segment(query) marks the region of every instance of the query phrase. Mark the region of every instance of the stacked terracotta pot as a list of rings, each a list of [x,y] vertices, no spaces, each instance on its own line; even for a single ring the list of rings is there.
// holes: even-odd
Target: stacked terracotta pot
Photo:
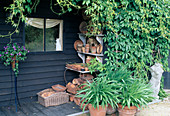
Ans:
[[[79,71],[89,71],[88,66],[87,68],[86,64],[82,63],[77,63],[73,64],[67,64],[66,66],[67,68]]]
[[[74,97],[76,96],[74,95],[78,93],[76,92],[84,88],[85,86],[81,84],[83,84],[87,82],[87,80],[91,82],[92,82],[93,77],[94,78],[92,75],[88,74],[81,74],[80,73],[79,78],[75,78],[72,80],[72,84],[70,81],[66,86],[68,94],[69,92],[70,94],[70,101],[74,101],[75,103],[81,107],[81,102],[80,100],[81,98]],[[84,103],[83,106],[85,105]]]

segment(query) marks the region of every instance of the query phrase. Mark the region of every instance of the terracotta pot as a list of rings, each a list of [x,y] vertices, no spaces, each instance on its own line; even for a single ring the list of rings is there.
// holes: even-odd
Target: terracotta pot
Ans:
[[[106,113],[110,115],[116,112],[116,109],[114,108],[109,104],[108,105]]]
[[[136,110],[137,112],[137,107],[136,106],[132,106],[131,105],[130,110],[126,105],[123,110],[122,108],[122,105],[118,104],[119,108],[118,107],[119,115],[120,116],[135,116]]]
[[[85,47],[85,53],[89,53],[89,47]]]
[[[85,47],[82,47],[82,52],[85,53]]]
[[[90,105],[89,103],[88,108],[90,112],[90,116],[106,116],[106,112],[107,108],[105,105],[105,108],[101,108],[103,107],[99,105],[99,111],[98,108],[94,109],[94,108],[91,103]]]
[[[88,67],[85,67],[85,71],[88,71]]]
[[[92,46],[91,49],[91,53],[96,54],[96,49],[97,51],[96,46]]]
[[[78,69],[77,67],[78,71],[82,71],[81,70],[82,67],[78,67]]]
[[[54,90],[58,92],[64,92],[66,89],[66,87],[58,84],[57,85],[53,85],[52,88]]]
[[[85,46],[85,53],[89,53],[90,46],[91,45],[87,44]]]
[[[18,63],[19,61],[18,60],[16,61],[16,56],[13,57],[14,60],[13,62],[11,62],[11,64],[13,69],[15,68],[15,63]],[[15,61],[16,61],[16,62]]]
[[[86,59],[86,63],[90,63],[91,59],[92,58],[87,57]]]
[[[81,52],[82,48],[80,47],[79,46],[77,50],[80,52]]]
[[[75,66],[77,71],[78,69],[80,72],[81,68],[81,65],[77,64]]]
[[[90,47],[90,45],[88,44],[86,44],[85,47]]]

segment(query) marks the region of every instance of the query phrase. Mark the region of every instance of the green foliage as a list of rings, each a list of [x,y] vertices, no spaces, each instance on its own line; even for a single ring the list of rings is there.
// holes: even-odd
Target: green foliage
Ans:
[[[113,23],[114,25],[113,21],[115,13],[114,8],[117,8],[117,5],[115,1],[113,0],[103,0],[105,1],[101,0],[83,0],[82,4],[86,6],[86,10],[85,11],[86,15],[90,16],[91,18],[88,28],[89,32],[91,32],[93,34],[99,34],[100,32],[100,30],[105,30],[103,29],[109,30],[113,30]],[[94,31],[91,31],[92,30]]]
[[[168,96],[166,92],[164,90],[164,77],[162,75],[161,81],[159,94],[158,94],[160,99],[162,99]]]
[[[108,105],[108,102],[113,107],[117,106],[118,101],[117,96],[118,98],[118,92],[117,88],[120,87],[114,82],[116,81],[109,81],[104,77],[102,78],[98,78],[94,79],[92,83],[91,84],[88,80],[86,84],[82,84],[86,86],[81,90],[80,90],[76,96],[76,97],[80,97],[82,102],[81,108],[84,103],[86,104],[83,109],[83,112],[84,110],[88,103],[89,104],[93,104],[91,105],[95,108],[99,108],[99,106],[100,104],[103,108]]]
[[[105,68],[104,65],[95,58],[93,59],[91,59],[90,63],[87,64],[88,68],[91,73],[91,74],[97,71],[102,72],[106,69]]]
[[[168,70],[168,59],[170,46],[169,33],[170,32],[168,27],[170,23],[168,19],[168,5],[166,1],[159,0],[157,1],[151,0],[147,0],[143,1],[137,0],[133,1],[129,0],[122,0],[121,2],[117,2],[117,8],[115,8],[115,14],[113,20],[113,25],[114,30],[107,31],[107,34],[104,40],[108,45],[108,50],[104,53],[108,56],[107,61],[107,65],[111,65],[114,70],[122,66],[126,66],[130,70],[134,71],[134,77],[145,78],[148,82],[148,73],[151,67],[155,62],[159,62],[163,64],[164,70]]]
[[[15,67],[14,69],[13,67],[13,72],[14,70],[16,77],[19,72],[18,66],[19,66],[17,61],[22,61],[26,59],[26,55],[29,51],[23,46],[22,47],[17,44],[18,43],[14,43],[12,44],[6,44],[8,45],[4,47],[5,50],[1,52],[0,50],[0,60],[1,58],[3,62],[4,60],[4,65],[7,66],[11,64],[11,62],[15,61],[16,66]]]
[[[107,51],[105,53],[107,56],[106,60],[108,65],[114,70],[116,70],[120,67],[125,66],[129,70],[134,71],[133,76],[140,78],[145,78],[148,82],[148,74],[150,70],[150,66],[154,65],[154,63],[158,62],[162,64],[165,71],[169,71],[168,64],[168,59],[170,46],[169,33],[170,32],[169,28],[170,20],[168,20],[169,14],[169,3],[167,0],[161,1],[163,0],[144,0],[146,1],[138,0],[133,0],[135,1],[127,0],[116,1],[108,0],[104,1],[100,0],[96,1],[97,0],[85,0],[82,4],[87,6],[85,13],[91,17],[91,26],[89,29],[93,28],[95,30],[91,33],[99,33],[95,31],[102,29],[104,29],[108,32],[104,40],[107,43],[108,47]]]
[[[153,94],[153,92],[150,87],[150,85],[145,83],[143,80],[139,79],[134,79],[134,81],[130,83],[131,82],[122,81],[125,83],[123,84],[122,85],[120,89],[121,91],[119,95],[120,103],[123,106],[122,109],[126,106],[128,106],[129,109],[131,105],[132,106],[135,106],[139,108],[148,105],[146,104],[150,102],[154,99]]]
[[[30,7],[30,6],[32,3],[32,1],[30,0],[13,0],[13,1],[12,5],[11,3],[9,7],[5,7],[5,10],[9,12],[9,16],[8,16],[6,21],[7,23],[11,23],[11,25],[16,29],[12,32],[8,32],[10,33],[6,35],[0,35],[0,37],[9,37],[11,40],[11,36],[16,33],[19,33],[19,29],[18,28],[21,22],[25,22],[26,17],[25,13],[28,12],[26,13],[31,13],[32,11]]]
[[[117,93],[114,94],[119,96],[118,98],[120,102],[118,102],[124,107],[122,107],[123,109],[126,105],[127,106],[130,108],[130,106],[135,106],[139,108],[139,104],[140,106],[141,107],[146,106],[148,102],[150,102],[154,99],[153,94],[153,93],[152,89],[151,89],[149,84],[145,84],[148,83],[143,79],[132,78],[132,76],[133,72],[130,71],[123,67],[120,68],[114,71],[112,69],[110,66],[105,65],[106,69],[97,76],[101,78],[105,78],[109,81],[114,81],[116,83],[116,87],[113,88],[119,91],[118,95]]]
[[[104,65],[107,67],[105,68],[106,70],[100,73],[99,76],[100,77],[105,77],[109,80],[115,80],[117,83],[124,84],[124,81],[128,83],[134,82],[133,81],[134,79],[132,77],[132,73],[134,73],[128,70],[123,67],[120,68],[114,71],[112,69],[110,66]]]
[[[56,0],[53,4],[53,0],[51,0],[50,7],[51,11],[56,14],[59,15],[61,15],[65,13],[70,12],[74,9],[72,8],[80,9],[81,7],[80,5],[79,7],[79,3],[78,5],[79,1],[82,1],[80,0]],[[53,10],[54,5],[56,7],[60,7],[61,8],[60,12],[57,12]]]

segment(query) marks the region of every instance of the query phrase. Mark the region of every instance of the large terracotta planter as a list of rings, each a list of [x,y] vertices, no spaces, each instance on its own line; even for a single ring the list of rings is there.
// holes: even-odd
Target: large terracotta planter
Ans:
[[[98,108],[94,109],[94,108],[91,103],[90,105],[89,103],[88,108],[90,112],[90,116],[106,116],[106,112],[107,108],[105,105],[105,108],[101,108],[103,107],[99,105],[99,111]]]
[[[135,116],[136,110],[137,112],[137,107],[135,106],[131,106],[130,109],[126,106],[122,109],[122,105],[118,104],[119,108],[118,107],[119,115],[120,116]]]

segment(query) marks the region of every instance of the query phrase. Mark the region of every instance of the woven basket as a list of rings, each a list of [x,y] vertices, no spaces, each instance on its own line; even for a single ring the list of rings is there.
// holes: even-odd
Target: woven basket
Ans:
[[[46,107],[50,106],[54,106],[66,103],[70,102],[69,101],[69,94],[68,94],[65,92],[56,92],[50,96],[46,97],[45,98],[41,96],[43,93],[47,92],[51,92],[54,90],[50,89],[46,89],[36,94],[38,95],[38,100],[40,104]]]

